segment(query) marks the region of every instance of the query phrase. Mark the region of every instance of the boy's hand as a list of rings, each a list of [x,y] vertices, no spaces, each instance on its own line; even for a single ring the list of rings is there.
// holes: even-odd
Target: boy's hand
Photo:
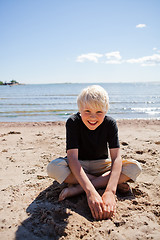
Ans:
[[[103,202],[101,197],[98,193],[97,191],[93,191],[95,192],[90,192],[87,194],[87,198],[88,204],[90,208],[93,218],[97,220],[102,220],[103,218]]]
[[[105,191],[103,195],[102,194],[103,208],[103,219],[111,218],[116,211],[116,203],[115,194],[111,191]]]

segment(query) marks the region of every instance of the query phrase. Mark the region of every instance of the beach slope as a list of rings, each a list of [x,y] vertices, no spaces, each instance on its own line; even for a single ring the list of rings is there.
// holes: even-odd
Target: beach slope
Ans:
[[[59,204],[58,200],[58,196],[64,185],[60,185],[52,179],[48,178],[46,171],[46,167],[51,160],[57,157],[66,155],[65,148],[65,122],[19,123],[0,123],[0,186],[1,190],[0,195],[0,239],[32,240],[61,239],[71,240],[80,239],[91,240],[105,239],[115,239],[119,240],[124,239],[138,239],[159,239],[160,235],[160,152],[160,121],[156,120],[119,120],[118,123],[122,157],[125,159],[135,159],[140,162],[143,170],[136,183],[130,183],[132,192],[126,196],[122,196],[117,193],[117,212],[114,218],[110,220],[94,221],[87,205],[85,194],[73,198],[67,199]],[[98,192],[102,193],[103,189]]]

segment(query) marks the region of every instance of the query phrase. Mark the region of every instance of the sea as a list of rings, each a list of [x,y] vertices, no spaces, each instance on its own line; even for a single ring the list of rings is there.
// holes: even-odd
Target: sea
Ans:
[[[79,83],[71,83],[49,84],[35,84],[7,86],[4,85],[0,86],[0,122],[30,122],[53,121],[66,121],[67,118],[78,111],[76,102],[78,94],[80,93],[82,89],[90,85],[100,85],[108,92],[110,104],[110,108],[107,114],[117,120],[120,119],[160,119],[160,82],[150,83],[148,83]]]

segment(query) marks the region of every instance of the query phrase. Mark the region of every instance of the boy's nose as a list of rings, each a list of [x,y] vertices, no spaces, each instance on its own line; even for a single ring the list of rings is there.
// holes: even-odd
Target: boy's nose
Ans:
[[[93,113],[91,113],[90,117],[92,118],[96,118],[96,115]]]

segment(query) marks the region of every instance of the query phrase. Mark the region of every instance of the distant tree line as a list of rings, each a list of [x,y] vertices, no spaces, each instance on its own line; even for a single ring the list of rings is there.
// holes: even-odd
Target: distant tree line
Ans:
[[[11,80],[10,82],[4,82],[0,81],[0,85],[18,85],[20,83],[15,80]]]

